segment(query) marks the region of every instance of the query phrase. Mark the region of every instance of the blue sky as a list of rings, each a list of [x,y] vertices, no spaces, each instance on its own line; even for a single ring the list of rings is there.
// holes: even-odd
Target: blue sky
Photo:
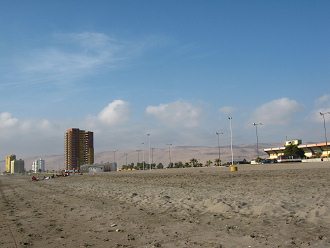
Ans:
[[[169,1],[32,1],[2,1],[0,11],[0,135],[1,157],[10,152],[24,156],[63,153],[63,134],[67,128],[76,127],[95,131],[95,151],[118,149],[133,149],[146,141],[146,133],[151,133],[153,147],[163,147],[167,142],[176,145],[196,145],[217,146],[215,131],[220,130],[224,132],[221,143],[224,147],[229,144],[229,128],[228,115],[233,116],[233,128],[234,144],[253,144],[255,140],[253,122],[265,123],[260,129],[260,142],[266,143],[283,142],[286,138],[300,138],[307,142],[318,142],[324,140],[323,125],[318,111],[330,111],[330,29],[330,1],[199,1],[195,0]],[[330,114],[326,119],[330,131]]]

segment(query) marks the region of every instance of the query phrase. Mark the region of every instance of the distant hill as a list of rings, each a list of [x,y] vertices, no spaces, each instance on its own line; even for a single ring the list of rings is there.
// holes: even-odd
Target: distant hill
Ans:
[[[176,162],[180,161],[184,162],[189,161],[192,157],[204,164],[208,160],[213,161],[218,158],[218,147],[194,146],[175,146],[171,148],[171,158],[172,162]],[[239,161],[245,159],[249,161],[256,157],[256,145],[241,145],[233,146],[234,160]],[[121,165],[126,164],[126,157],[125,153],[127,153],[127,164],[139,162],[137,160],[142,161],[143,153],[141,151],[138,157],[138,151],[132,150],[116,151],[116,161],[120,167]],[[51,170],[56,170],[64,168],[64,154],[58,155],[49,155],[42,157],[46,162],[46,169]],[[153,158],[150,159],[156,163],[162,163],[166,166],[169,162],[169,152],[168,148],[155,148],[153,154]],[[108,162],[113,162],[114,158],[114,155],[112,151],[103,151],[95,154],[95,163]],[[226,146],[227,147],[220,147],[221,158],[222,162],[226,162],[231,161],[231,156],[230,147]],[[259,144],[260,157],[267,157],[267,154],[262,151],[265,148],[281,146],[278,144]],[[25,158],[21,158],[25,160],[25,166],[26,170],[30,170],[32,166],[33,161],[39,158],[37,155],[32,157]],[[144,152],[146,164],[149,160],[148,150]],[[5,171],[5,161],[2,160],[0,170]]]

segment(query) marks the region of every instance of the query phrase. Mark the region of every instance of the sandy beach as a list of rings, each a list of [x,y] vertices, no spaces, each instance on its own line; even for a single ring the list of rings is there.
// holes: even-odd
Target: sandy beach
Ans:
[[[330,162],[319,163],[279,164],[258,166],[246,165],[239,166],[238,172],[232,173],[226,168],[196,168],[157,170],[145,172],[141,171],[116,172],[93,175],[77,175],[33,182],[29,176],[0,176],[0,207],[1,211],[0,224],[0,247],[219,247],[330,247]]]

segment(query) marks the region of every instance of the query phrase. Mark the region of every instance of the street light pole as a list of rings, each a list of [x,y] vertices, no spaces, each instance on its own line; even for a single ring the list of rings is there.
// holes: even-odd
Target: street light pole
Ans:
[[[330,112],[320,112],[320,114],[323,118],[324,129],[325,137],[326,146],[327,152],[327,158],[328,156],[328,151],[329,153],[328,149],[327,134],[325,119],[325,115],[330,114]]]
[[[141,151],[142,150],[136,150],[138,153],[138,162],[137,162],[139,165],[140,161],[140,155],[139,155]]]
[[[151,166],[151,150],[150,137],[150,133],[148,133],[147,136],[148,136],[149,150],[149,155],[148,153],[149,157],[149,161],[150,171],[152,169]]]
[[[171,148],[172,144],[167,144],[169,148],[169,164],[170,166],[172,162],[171,159]]]
[[[224,134],[221,132],[216,132],[216,134],[218,138],[218,152],[219,166],[221,166],[221,158],[220,153],[221,155],[220,148],[220,139],[219,138],[220,134]]]
[[[154,162],[154,150],[157,148],[151,148],[151,166]]]
[[[117,150],[113,150],[114,156],[114,163],[116,163],[116,155],[115,157]]]
[[[230,129],[231,143],[231,151],[232,163],[232,167],[234,165],[233,152],[233,148],[232,133],[232,117],[230,116],[228,117],[230,124]]]
[[[142,153],[143,151],[142,155],[143,157],[142,156],[143,164],[143,170],[145,170],[145,152],[144,154],[145,150],[144,147],[144,142],[140,143],[143,145],[143,148]]]
[[[257,160],[259,157],[259,149],[258,134],[258,125],[263,125],[263,123],[253,123],[254,127],[255,125],[256,133],[257,147]]]

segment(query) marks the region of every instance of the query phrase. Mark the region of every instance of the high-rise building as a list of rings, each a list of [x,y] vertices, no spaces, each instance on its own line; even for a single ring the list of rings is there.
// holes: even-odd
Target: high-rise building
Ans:
[[[20,173],[24,173],[25,171],[24,164],[24,160],[21,159],[17,160],[16,159],[11,161],[11,172],[10,172],[11,174]]]
[[[16,160],[16,155],[13,154],[11,155],[6,156],[6,170],[4,170],[8,173],[11,173],[11,161]]]
[[[32,171],[36,172],[34,173],[40,172],[44,172],[45,170],[45,160],[44,160],[40,158],[38,159],[34,161],[33,160],[32,167]]]
[[[71,128],[66,131],[65,138],[65,161],[66,169],[71,170],[80,170],[80,166],[86,164],[94,164],[94,153],[93,136],[93,132],[77,129],[79,128]]]

